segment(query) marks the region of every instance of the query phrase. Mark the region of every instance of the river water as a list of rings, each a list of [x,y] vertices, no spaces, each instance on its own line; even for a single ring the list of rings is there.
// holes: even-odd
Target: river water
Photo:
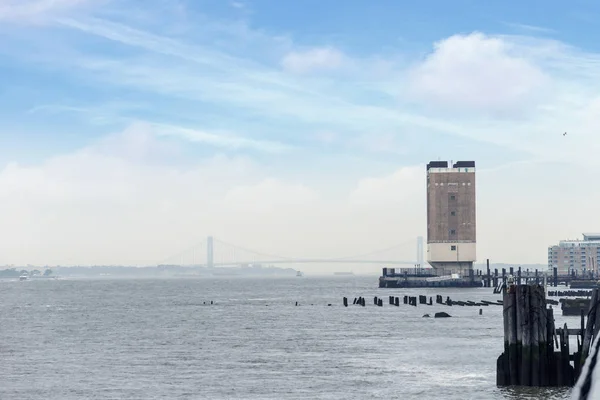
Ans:
[[[568,399],[568,392],[563,389],[497,389],[495,383],[496,359],[503,349],[502,306],[481,307],[484,315],[479,316],[479,307],[418,306],[374,307],[373,296],[383,297],[425,294],[449,296],[455,300],[498,300],[489,289],[377,289],[377,277],[261,278],[187,278],[169,279],[0,281],[0,400],[53,399],[371,399]],[[342,306],[342,296],[367,298],[367,307]],[[439,319],[421,317],[426,313],[433,315],[437,311],[447,311],[453,318]],[[579,319],[558,317],[556,323],[576,327]]]

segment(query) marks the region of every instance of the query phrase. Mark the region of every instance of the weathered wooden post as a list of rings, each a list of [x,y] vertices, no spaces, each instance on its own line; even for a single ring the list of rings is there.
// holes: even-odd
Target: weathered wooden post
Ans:
[[[498,268],[494,269],[494,274],[493,283],[494,287],[497,287],[498,285],[498,269],[496,269]]]
[[[491,275],[489,259],[486,259],[487,271],[486,280],[485,280],[487,289],[488,288],[491,287]]]
[[[343,303],[344,307],[348,307],[348,301],[347,297],[343,297]]]
[[[539,347],[540,343],[539,339],[540,329],[540,316],[541,312],[540,307],[542,299],[540,298],[539,287],[538,285],[531,287],[530,306],[531,336],[529,346],[530,346],[531,362],[531,386],[540,386],[541,381],[540,374],[540,360]]]
[[[584,364],[586,359],[589,354],[590,347],[592,342],[592,337],[594,332],[598,332],[594,328],[596,318],[597,306],[599,300],[598,295],[598,289],[594,289],[588,312],[587,324],[583,338],[582,346],[581,361],[581,365]]]

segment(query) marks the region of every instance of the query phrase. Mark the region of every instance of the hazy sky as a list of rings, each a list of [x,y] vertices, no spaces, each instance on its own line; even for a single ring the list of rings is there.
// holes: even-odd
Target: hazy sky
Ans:
[[[416,236],[425,234],[425,164],[430,160],[476,160],[478,171],[478,258],[500,262],[545,263],[548,245],[587,231],[599,231],[600,101],[600,3],[589,1],[478,2],[454,0],[407,2],[393,0],[369,1],[189,0],[0,0],[0,264],[22,263],[53,264],[155,264],[209,236],[266,253],[288,256],[327,257],[357,254],[412,241],[397,257],[415,259]]]

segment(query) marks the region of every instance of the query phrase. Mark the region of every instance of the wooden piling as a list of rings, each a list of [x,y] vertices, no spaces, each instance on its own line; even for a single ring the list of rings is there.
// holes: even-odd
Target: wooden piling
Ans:
[[[530,311],[531,307],[530,297],[531,291],[531,286],[527,285],[521,287],[523,293],[523,300],[521,313],[523,317],[522,330],[523,328],[522,339],[522,347],[520,377],[521,377],[520,384],[524,386],[531,386],[531,315]]]
[[[517,344],[516,303],[516,286],[511,286],[504,297],[504,301],[506,302],[505,308],[507,309],[508,351],[509,372],[511,384],[515,385],[519,385],[518,366]]]
[[[497,287],[498,283],[498,269],[494,269],[494,276],[492,280],[493,282],[493,286],[496,287]]]
[[[599,335],[600,331],[600,308],[598,305],[600,302],[600,293],[598,289],[593,289],[595,290],[593,291],[597,293],[597,300],[594,304],[593,300],[590,305],[591,307],[595,307],[595,317],[594,324],[593,337],[592,342]]]
[[[531,291],[530,302],[531,340],[530,339],[531,369],[531,386],[540,386],[541,381],[540,376],[540,359],[539,355],[540,335],[540,313],[541,315],[540,304],[542,299],[540,299],[540,286],[536,286],[530,287]]]
[[[343,297],[343,303],[344,307],[348,307],[348,301],[347,297]]]
[[[548,311],[545,302],[545,287],[538,287],[539,303],[539,323],[538,327],[539,331],[538,350],[539,354],[540,386],[547,387],[550,385],[549,370],[548,347],[547,324],[547,317]]]
[[[584,335],[582,344],[581,361],[581,365],[583,365],[589,353],[590,347],[592,342],[592,338],[594,331],[594,327],[596,315],[596,306],[598,302],[598,289],[594,289],[588,312],[587,324]]]
[[[554,348],[555,328],[553,310],[551,306],[547,311],[547,320],[546,331],[548,340],[547,343],[546,348],[548,356],[548,380],[550,386],[558,386],[558,382],[556,370],[556,360],[555,355]]]
[[[526,377],[522,375],[523,368],[522,364],[523,362],[522,358],[523,352],[523,336],[528,319],[525,313],[526,308],[525,303],[525,297],[527,294],[527,286],[518,286],[516,289],[516,317],[517,335],[516,339],[517,355],[517,361],[519,372],[519,382],[524,382]]]

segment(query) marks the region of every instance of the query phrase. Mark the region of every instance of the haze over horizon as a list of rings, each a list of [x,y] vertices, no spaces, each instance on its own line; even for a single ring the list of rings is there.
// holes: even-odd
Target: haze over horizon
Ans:
[[[519,2],[486,3],[429,1],[405,5],[391,0],[376,2],[319,2],[148,0],[1,0],[0,5],[0,149],[0,222],[0,264],[81,265],[106,264],[153,265],[210,235],[261,252],[292,257],[332,257],[359,254],[426,237],[425,164],[431,160],[475,160],[477,169],[477,262],[546,263],[548,245],[600,229],[600,218],[595,206],[600,190],[595,181],[600,160],[600,46],[594,41],[600,4],[585,2],[532,2],[545,9],[544,16],[524,12]],[[340,270],[339,265],[303,267],[308,272]],[[415,259],[415,246],[408,246],[405,257]]]

